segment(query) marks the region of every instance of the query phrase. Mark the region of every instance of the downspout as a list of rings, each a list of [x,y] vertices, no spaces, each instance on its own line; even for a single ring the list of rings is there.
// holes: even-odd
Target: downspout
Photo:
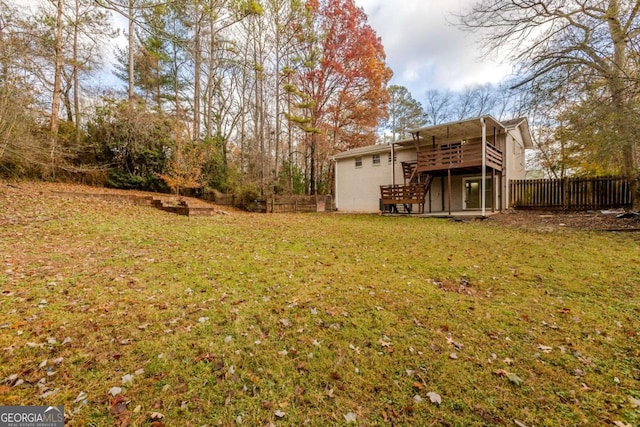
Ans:
[[[480,120],[482,128],[482,168],[481,191],[481,197],[482,217],[485,217],[486,203],[486,125],[484,117],[481,117]]]
[[[506,130],[505,135],[505,147],[503,157],[505,173],[506,187],[506,203],[507,209],[511,208],[510,201],[510,175],[509,171],[510,165],[510,160],[508,155],[509,147],[510,145],[511,149],[511,153],[513,153],[513,147],[516,143],[516,139],[510,130]],[[523,146],[523,156],[524,154],[524,144]]]
[[[338,189],[339,182],[338,175],[338,161],[334,156],[333,160],[334,166],[335,189],[335,199],[334,204],[336,212],[337,211],[339,206],[338,199],[339,192]]]
[[[391,159],[392,179],[392,185],[395,186],[396,184],[395,162],[395,144],[393,141],[391,144]]]
[[[510,164],[509,159],[509,140],[511,136],[508,130],[505,129],[504,147],[503,158],[504,183],[505,195],[505,201],[504,203],[505,209],[509,209],[511,207],[510,203],[510,179],[509,168]]]

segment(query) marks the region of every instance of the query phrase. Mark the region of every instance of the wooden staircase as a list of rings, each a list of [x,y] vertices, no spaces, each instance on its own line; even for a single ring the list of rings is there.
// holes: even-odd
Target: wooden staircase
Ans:
[[[417,162],[402,162],[402,166],[404,181],[404,185],[392,185],[380,186],[381,196],[381,208],[382,212],[400,213],[401,209],[403,213],[412,213],[413,205],[417,203],[419,212],[424,214],[424,207],[426,195],[430,190],[431,183],[433,178],[431,174],[417,171]]]

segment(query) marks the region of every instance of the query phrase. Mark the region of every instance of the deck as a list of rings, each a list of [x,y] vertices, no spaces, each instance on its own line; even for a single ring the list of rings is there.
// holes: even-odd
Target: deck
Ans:
[[[474,168],[482,166],[482,144],[477,142],[463,144],[453,144],[437,147],[421,147],[417,154],[417,172],[433,172],[460,169]],[[486,144],[486,166],[498,171],[503,171],[503,153],[491,144]]]

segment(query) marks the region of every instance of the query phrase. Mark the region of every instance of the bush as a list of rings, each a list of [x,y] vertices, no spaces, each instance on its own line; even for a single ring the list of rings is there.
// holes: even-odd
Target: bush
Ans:
[[[106,186],[119,189],[140,190],[164,193],[170,192],[170,190],[164,181],[158,177],[153,175],[144,176],[131,174],[117,169],[111,169],[108,174],[109,178],[107,182]]]
[[[245,185],[239,189],[235,192],[236,196],[236,203],[238,208],[249,211],[254,211],[257,209],[257,205],[256,200],[260,199],[260,193],[257,187],[250,185]]]

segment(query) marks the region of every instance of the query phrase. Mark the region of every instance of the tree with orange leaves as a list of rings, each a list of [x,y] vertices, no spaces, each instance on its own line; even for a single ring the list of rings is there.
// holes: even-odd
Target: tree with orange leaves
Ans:
[[[389,95],[386,88],[392,74],[391,70],[386,66],[384,49],[380,39],[368,23],[366,13],[351,0],[309,0],[306,4],[306,22],[300,24],[299,41],[300,52],[296,66],[293,81],[288,90],[297,97],[299,115],[289,117],[306,132],[309,161],[309,194],[317,194],[319,181],[324,190],[330,186],[331,171],[328,160],[331,155],[339,151],[375,143],[376,137],[375,131],[380,121],[386,117]]]

